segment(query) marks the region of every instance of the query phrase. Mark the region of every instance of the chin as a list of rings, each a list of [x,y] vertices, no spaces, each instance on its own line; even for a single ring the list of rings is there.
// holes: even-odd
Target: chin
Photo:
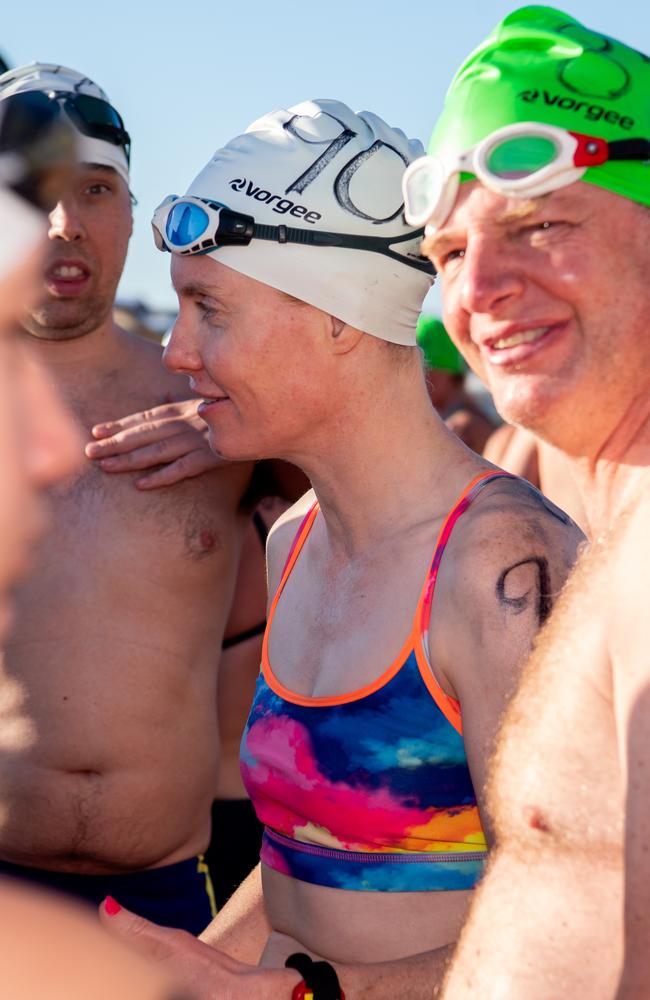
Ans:
[[[233,462],[256,461],[268,456],[260,454],[260,449],[253,446],[251,442],[246,442],[233,435],[226,435],[210,429],[208,438],[211,449],[216,456],[226,461]]]
[[[499,414],[506,422],[526,429],[539,436],[546,437],[545,428],[557,422],[558,411],[562,409],[562,395],[546,382],[541,384],[539,379],[523,377],[513,377],[510,382],[502,382],[491,387],[495,406]]]

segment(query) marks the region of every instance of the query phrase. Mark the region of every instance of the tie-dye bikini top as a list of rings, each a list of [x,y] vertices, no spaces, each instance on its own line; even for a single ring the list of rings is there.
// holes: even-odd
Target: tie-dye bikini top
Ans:
[[[270,611],[254,700],[242,740],[241,769],[246,788],[265,829],[260,859],[272,869],[309,883],[344,889],[384,891],[435,891],[473,888],[482,873],[486,858],[486,845],[464,747],[459,703],[442,691],[428,663],[426,641],[437,574],[446,544],[457,521],[488,483],[505,474],[488,472],[476,477],[465,490],[442,525],[430,569],[421,592],[410,635],[395,661],[370,685],[339,696],[309,697],[289,691],[274,675],[268,656],[268,641],[278,600],[318,514],[318,504],[313,505],[298,531]]]

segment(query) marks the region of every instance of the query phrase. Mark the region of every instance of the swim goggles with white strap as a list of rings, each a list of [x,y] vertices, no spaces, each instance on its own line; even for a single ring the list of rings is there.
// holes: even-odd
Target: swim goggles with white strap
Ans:
[[[601,165],[609,161],[650,160],[650,139],[631,138],[611,141],[536,122],[523,122],[502,127],[484,138],[470,149],[452,159],[427,155],[412,162],[402,178],[406,220],[410,225],[425,226],[427,235],[434,232],[446,221],[456,201],[462,173],[474,175],[486,188],[508,197],[535,198],[578,181],[588,168]]]

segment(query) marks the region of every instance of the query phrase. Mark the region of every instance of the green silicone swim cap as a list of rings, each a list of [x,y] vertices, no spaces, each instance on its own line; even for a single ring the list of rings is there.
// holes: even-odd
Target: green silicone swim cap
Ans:
[[[416,330],[416,340],[424,355],[424,360],[427,367],[460,375],[464,374],[466,370],[465,362],[449,337],[443,324],[439,319],[431,315],[421,314],[418,320]]]
[[[444,110],[434,130],[429,147],[431,155],[460,154],[500,127],[517,122],[536,121],[608,140],[631,138],[650,139],[650,59],[627,45],[589,29],[559,10],[542,6],[526,6],[508,15],[478,48],[471,53],[456,74],[447,93]],[[643,204],[650,205],[650,162],[627,161],[607,163],[587,170],[581,179]]]

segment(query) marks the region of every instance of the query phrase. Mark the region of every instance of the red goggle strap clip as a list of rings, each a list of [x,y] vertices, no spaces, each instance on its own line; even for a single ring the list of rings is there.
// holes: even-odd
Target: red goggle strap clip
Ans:
[[[572,132],[570,134],[575,138],[578,144],[574,154],[573,162],[576,167],[590,167],[605,164],[609,157],[609,151],[607,141],[601,138],[588,136],[578,133]]]

